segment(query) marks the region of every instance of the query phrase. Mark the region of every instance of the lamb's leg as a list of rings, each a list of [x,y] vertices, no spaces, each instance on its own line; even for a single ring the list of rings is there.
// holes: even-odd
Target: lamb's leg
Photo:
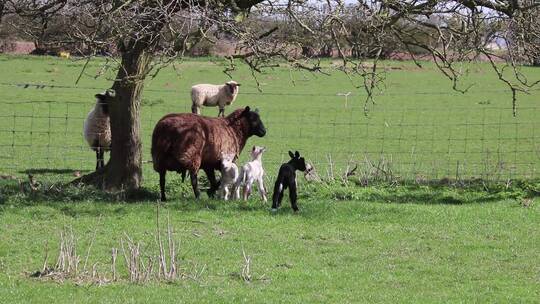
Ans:
[[[240,198],[240,185],[238,184],[234,184],[234,199],[239,200]]]
[[[166,171],[163,171],[159,173],[160,177],[160,185],[161,201],[166,201],[165,188],[166,175]]]
[[[267,202],[267,197],[266,192],[264,186],[263,178],[261,176],[261,178],[257,180],[258,185],[258,189],[261,196],[265,203]]]
[[[272,198],[272,210],[275,211],[276,211],[280,204],[280,201],[282,197],[283,188],[281,183],[279,179],[275,182],[274,190]]]
[[[227,187],[223,187],[224,193],[224,200],[227,201],[229,196],[229,188]]]
[[[253,180],[249,179],[246,182],[244,189],[244,200],[246,200],[248,199],[250,194],[251,194],[251,191]]]
[[[280,207],[284,196],[284,192],[286,188],[284,184],[283,185],[282,183],[281,188],[278,199],[278,207]]]
[[[291,183],[290,187],[289,188],[289,194],[292,208],[296,213],[299,209],[297,205],[297,190],[296,183]]]
[[[210,187],[207,192],[207,193],[209,197],[213,197],[217,189],[219,189],[220,183],[216,180],[215,173],[213,169],[204,169],[210,183]]]
[[[200,192],[198,188],[197,172],[195,171],[190,171],[190,176],[191,182],[195,197],[198,199],[200,196]]]
[[[224,107],[221,107],[220,105],[218,116],[218,117],[222,116],[220,117],[224,117]]]

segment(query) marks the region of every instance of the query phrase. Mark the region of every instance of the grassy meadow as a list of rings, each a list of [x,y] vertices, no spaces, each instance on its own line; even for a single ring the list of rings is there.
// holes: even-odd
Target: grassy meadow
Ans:
[[[156,239],[156,202],[159,197],[157,178],[149,163],[144,164],[144,188],[134,194],[105,194],[90,188],[63,187],[56,183],[72,180],[76,171],[89,172],[95,167],[95,154],[87,148],[82,135],[83,119],[94,104],[94,94],[110,86],[113,71],[104,71],[103,76],[94,79],[104,62],[90,62],[79,83],[74,85],[86,62],[46,57],[0,57],[0,173],[4,178],[0,180],[0,303],[229,303],[234,302],[269,303],[450,302],[537,302],[540,297],[540,221],[537,136],[539,91],[519,96],[518,117],[512,117],[510,94],[484,63],[471,66],[464,85],[475,84],[466,95],[451,91],[451,86],[429,62],[421,69],[408,62],[386,62],[386,87],[366,117],[363,107],[364,95],[340,71],[328,76],[275,68],[257,76],[262,94],[246,67],[241,66],[231,75],[243,85],[233,108],[249,105],[258,108],[269,133],[263,138],[250,138],[247,147],[257,144],[269,148],[263,159],[270,186],[279,164],[287,158],[287,150],[298,150],[314,164],[321,178],[335,177],[336,182],[314,183],[300,179],[299,214],[292,214],[286,195],[282,208],[273,215],[256,195],[248,202],[225,202],[205,198],[195,201],[189,186],[173,174],[168,174],[168,202],[160,207],[162,231],[169,216],[173,238],[179,242],[177,258],[182,278],[168,282],[130,283],[121,247],[128,237],[142,243],[142,256],[155,256],[159,250]],[[168,112],[187,112],[190,108],[189,87],[196,83],[224,83],[223,62],[210,58],[188,60],[163,71],[148,81],[144,93],[141,124],[145,161],[150,159],[150,135],[157,120]],[[92,265],[103,279],[99,282],[72,277],[53,280],[30,276],[42,269],[48,251],[48,266],[56,263],[61,232],[66,229],[73,233],[81,264]],[[111,282],[111,248],[119,248],[117,281]],[[338,177],[353,163],[359,164],[358,174],[345,184]],[[431,183],[401,183],[406,180],[418,181],[441,180],[469,180],[470,187],[456,187],[455,182]],[[32,172],[42,186],[34,192],[24,180],[27,172]],[[538,78],[540,70],[524,68],[524,74]],[[202,114],[216,116],[218,108],[205,108]],[[345,97],[336,94],[353,92],[345,108]],[[245,254],[250,259],[247,279]],[[476,178],[498,182],[484,183]]]

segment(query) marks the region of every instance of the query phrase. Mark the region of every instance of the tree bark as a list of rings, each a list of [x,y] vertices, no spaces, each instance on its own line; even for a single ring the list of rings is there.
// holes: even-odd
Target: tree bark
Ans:
[[[118,81],[112,86],[116,93],[116,98],[110,108],[111,120],[111,132],[112,136],[111,155],[110,160],[106,167],[106,171],[104,183],[104,188],[108,190],[135,189],[140,187],[142,179],[142,146],[140,136],[140,105],[144,84],[144,80],[151,58],[144,50],[136,50],[127,52],[122,55],[122,64],[117,76]]]
[[[115,83],[112,88],[116,94],[109,105],[112,141],[109,162],[101,169],[77,179],[73,183],[79,183],[90,184],[107,191],[132,190],[140,187],[142,180],[142,147],[140,135],[140,102],[144,85],[144,79],[149,67],[152,57],[142,46],[136,47],[122,53],[122,59]]]

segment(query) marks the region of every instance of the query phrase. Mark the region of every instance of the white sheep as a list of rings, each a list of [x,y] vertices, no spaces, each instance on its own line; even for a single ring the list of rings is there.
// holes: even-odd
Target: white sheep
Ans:
[[[224,110],[225,106],[231,105],[235,100],[239,91],[240,84],[231,80],[222,85],[206,84],[199,84],[192,86],[191,92],[192,104],[192,113],[199,114],[202,106],[219,106],[218,118],[220,116],[224,117]]]
[[[230,191],[234,192],[235,198],[239,198],[239,187],[236,187],[237,181],[239,178],[239,169],[235,163],[234,164],[235,154],[233,153],[227,153],[221,152],[221,163],[222,167],[221,172],[221,176],[219,193],[223,199],[227,201],[229,197]]]
[[[251,153],[252,160],[247,163],[242,167],[240,177],[237,182],[236,187],[238,190],[241,184],[244,183],[243,199],[247,200],[251,192],[252,185],[254,181],[257,181],[258,190],[264,202],[267,202],[267,198],[263,180],[264,174],[264,170],[262,164],[262,154],[266,151],[266,147],[253,146]]]
[[[88,114],[84,122],[83,133],[85,139],[92,150],[96,151],[96,160],[97,158],[96,170],[104,166],[104,152],[110,150],[111,142],[111,135],[109,113],[109,99],[114,97],[114,91],[110,90],[106,91],[95,95],[96,99],[96,104],[92,110]]]

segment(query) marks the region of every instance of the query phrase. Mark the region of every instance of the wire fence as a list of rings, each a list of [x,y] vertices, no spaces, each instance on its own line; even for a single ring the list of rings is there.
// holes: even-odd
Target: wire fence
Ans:
[[[359,94],[339,92],[325,94],[240,92],[251,100],[260,105],[262,118],[268,130],[266,137],[249,139],[248,145],[263,145],[268,148],[263,160],[267,172],[273,177],[281,163],[288,160],[287,151],[298,150],[315,168],[321,178],[340,178],[356,168],[355,174],[361,179],[400,179],[404,180],[471,179],[480,178],[486,180],[528,179],[538,177],[540,153],[538,125],[539,108],[532,106],[521,107],[519,116],[514,118],[509,107],[492,106],[488,103],[476,102],[466,106],[437,106],[410,104],[402,105],[389,104],[381,106],[366,116],[362,105],[351,99]],[[0,83],[0,85],[15,91],[16,98],[8,100],[0,94],[0,173],[14,175],[31,172],[54,176],[59,179],[68,179],[78,172],[89,172],[95,167],[95,153],[89,149],[82,135],[84,118],[94,105],[92,98],[82,98],[82,102],[66,101],[65,96],[78,95],[91,96],[102,88],[65,86],[45,84]],[[141,113],[141,126],[145,175],[151,176],[150,138],[155,123],[164,115],[171,112],[190,112],[190,101],[166,103],[162,98],[143,99]],[[414,92],[410,94],[436,98],[440,95],[454,96],[455,92]],[[280,96],[280,100],[274,104],[257,102],[257,98],[264,95]],[[149,93],[185,95],[189,93],[176,90],[148,89]],[[217,114],[217,108],[206,108],[203,114],[213,116]],[[248,146],[240,158],[241,163],[246,161]],[[486,93],[497,94],[504,90],[486,90]],[[308,98],[317,98],[322,101],[310,103]],[[57,101],[49,96],[64,96]],[[304,102],[293,102],[298,99],[308,100]],[[240,102],[232,107],[243,106]]]

